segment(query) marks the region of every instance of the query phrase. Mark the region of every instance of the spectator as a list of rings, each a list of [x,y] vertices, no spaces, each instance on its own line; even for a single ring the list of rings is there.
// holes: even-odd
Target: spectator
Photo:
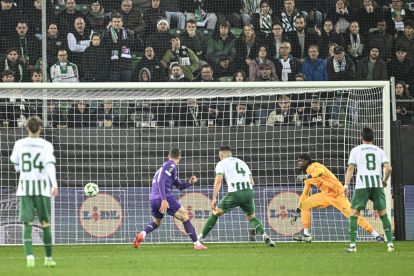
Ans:
[[[265,40],[271,35],[272,30],[272,26],[277,20],[276,13],[271,12],[270,3],[268,0],[261,0],[260,5],[260,12],[253,14],[252,20],[251,21],[253,26],[257,33],[258,37],[260,37],[260,39]]]
[[[132,80],[135,81],[140,81],[138,77],[142,76],[143,72],[148,70],[148,75],[149,81],[165,81],[166,77],[166,75],[161,65],[159,60],[156,56],[156,54],[154,50],[151,46],[147,46],[145,49],[144,56],[140,62],[138,63],[135,71],[133,74]]]
[[[387,26],[389,26],[388,32],[393,35],[397,32],[403,32],[404,30],[404,22],[409,19],[412,19],[412,16],[411,16],[409,11],[403,8],[403,1],[401,0],[392,0],[391,3],[390,7],[385,15],[385,17],[387,21]]]
[[[214,76],[214,72],[212,67],[209,64],[205,64],[201,66],[200,72],[200,76],[198,80],[198,81],[203,82],[210,82],[215,81]]]
[[[402,47],[406,49],[407,51],[407,58],[412,61],[414,61],[414,21],[412,20],[407,20],[404,24],[404,30],[403,34],[398,37],[395,44],[397,48]]]
[[[212,126],[222,123],[222,116],[223,112],[222,112],[216,107],[212,105],[200,105],[195,98],[189,98],[186,105],[179,108],[178,112],[175,112],[174,120],[179,122],[179,126],[189,127]]]
[[[76,103],[75,104],[69,111],[67,125],[71,128],[81,128],[86,127],[84,128],[92,127],[96,126],[95,120],[87,103],[83,100],[78,100],[74,102]]]
[[[248,80],[244,71],[239,69],[239,70],[236,71],[233,76],[232,81],[235,82],[243,82],[248,81]]]
[[[369,55],[361,59],[358,63],[356,69],[356,80],[387,80],[387,71],[386,64],[383,60],[379,59],[379,46],[371,46],[370,50]]]
[[[176,22],[177,29],[184,30],[185,26],[186,19],[184,14],[180,9],[179,2],[182,0],[168,0],[164,2],[163,1],[163,6],[166,12],[166,17],[169,24],[171,27],[171,21]]]
[[[138,81],[141,82],[151,82],[151,74],[149,70],[149,69],[144,67],[139,70],[138,77]]]
[[[151,106],[151,102],[137,102],[130,105],[128,112],[130,120],[134,127],[139,127],[143,128],[147,127],[156,127],[158,123],[160,125],[166,123],[162,120],[163,115],[157,116],[159,109],[159,105]]]
[[[15,33],[15,28],[17,24],[17,20],[22,17],[22,12],[12,0],[1,0],[0,19],[1,32],[0,41],[0,50],[2,54],[6,49],[10,48],[9,40]]]
[[[133,3],[131,0],[123,0],[121,4],[121,9],[119,13],[121,14],[124,24],[124,26],[130,33],[143,36],[144,35],[145,23],[143,18],[143,14],[141,10],[134,8]]]
[[[280,95],[277,100],[276,107],[269,115],[266,123],[268,126],[283,125],[290,125],[295,124],[296,120],[296,115],[294,111],[291,107],[291,103],[290,98],[288,95]]]
[[[255,13],[259,13],[260,11],[260,2],[257,0],[243,0],[241,1],[242,5],[240,11],[242,22],[243,26],[248,25],[250,25],[253,17]]]
[[[109,57],[107,51],[101,43],[102,39],[100,33],[93,33],[92,35],[91,44],[86,50],[83,55],[82,62],[83,77],[81,79],[86,82],[108,82],[109,61]]]
[[[328,49],[330,44],[334,43],[338,45],[344,46],[345,44],[344,39],[341,33],[337,33],[335,29],[334,28],[333,21],[330,19],[326,19],[323,25],[323,29],[319,31],[319,29],[317,29],[319,36],[319,47],[320,57],[325,59],[328,55]]]
[[[195,20],[191,19],[187,21],[186,22],[185,27],[185,31],[181,36],[181,43],[190,49],[194,52],[195,52],[199,59],[202,59],[203,56],[202,39],[197,33],[196,30],[197,28]]]
[[[256,58],[256,53],[258,52],[258,48],[261,43],[260,38],[257,37],[252,25],[245,25],[243,28],[243,32],[240,37],[235,40],[235,44],[236,54],[235,64],[236,68],[241,69],[245,71],[249,68],[250,63]]]
[[[120,124],[120,120],[119,116],[114,110],[112,101],[108,100],[105,100],[103,104],[99,109],[98,107],[97,118],[97,125],[98,127],[111,128],[114,126],[119,126]]]
[[[269,67],[271,68],[271,72],[270,77],[272,80],[277,81],[278,79],[276,74],[276,70],[274,64],[271,60],[267,58],[267,55],[268,51],[266,46],[260,46],[257,51],[256,53],[256,57],[251,63],[250,61],[249,70],[249,81],[255,81],[260,79],[261,77],[261,73],[265,70],[267,71]],[[263,66],[265,64],[268,66]]]
[[[406,125],[411,123],[412,115],[414,114],[413,103],[413,99],[409,94],[407,87],[407,85],[402,81],[398,81],[396,84],[395,88],[396,100],[396,108],[397,118],[401,123],[402,125]],[[405,101],[410,100],[410,103]]]
[[[166,18],[166,12],[164,8],[160,5],[160,0],[151,0],[151,8],[144,11],[143,18],[145,23],[144,36],[147,37],[151,35],[149,34],[156,33],[158,28],[158,23],[161,18]],[[166,1],[168,0],[163,0]]]
[[[121,4],[122,0],[99,0],[100,3],[105,9],[108,13],[116,12],[119,8]],[[141,5],[143,4],[147,6],[148,7],[150,7],[150,0],[133,0],[134,4]],[[93,1],[95,0],[91,0]]]
[[[38,69],[34,69],[33,71],[32,69],[31,76],[31,81],[34,83],[39,83],[43,81],[43,75],[42,71]]]
[[[208,63],[213,66],[217,78],[224,76],[232,76],[235,70],[234,60],[236,56],[235,42],[235,38],[233,34],[229,30],[230,26],[228,21],[219,23],[219,29],[214,32],[212,37],[208,41],[207,51],[206,56]]]
[[[57,53],[59,49],[66,49],[67,42],[67,38],[63,38],[58,31],[58,26],[54,23],[50,23],[48,27],[47,34],[47,57],[48,67],[46,68],[51,68],[51,66],[57,62]]]
[[[377,29],[369,34],[368,43],[368,45],[375,45],[379,47],[380,56],[380,60],[381,59],[386,62],[392,58],[394,49],[394,41],[393,37],[389,34],[387,32],[387,28],[386,21],[383,19],[379,19],[377,23]]]
[[[336,46],[334,49],[334,57],[328,60],[327,68],[329,80],[334,81],[350,81],[355,80],[355,66],[351,58],[346,55],[343,46]]]
[[[349,8],[346,0],[336,0],[335,7],[328,12],[327,15],[327,19],[333,20],[332,21],[332,22],[336,27],[338,33],[341,34],[345,34],[349,28],[349,27],[354,16]]]
[[[70,58],[72,62],[78,66],[80,77],[81,75],[82,79],[84,74],[82,66],[82,61],[86,50],[90,46],[91,38],[93,31],[86,27],[85,20],[81,17],[77,17],[74,22],[74,30],[67,34],[67,40]]]
[[[329,43],[328,51],[328,55],[326,59],[325,59],[327,62],[334,57],[334,51],[335,47],[340,46],[335,43],[331,43],[330,45]]]
[[[232,125],[237,126],[252,126],[254,125],[253,118],[253,113],[252,111],[246,103],[239,103],[235,105],[235,109],[232,116],[233,120]]]
[[[197,27],[206,28],[210,30],[216,30],[217,17],[215,13],[210,11],[206,11],[204,8],[204,1],[182,0],[181,3],[181,8],[180,10],[184,12],[187,21],[191,19],[195,20]]]
[[[29,33],[30,35],[35,37],[38,41],[41,41],[42,37],[42,0],[31,0],[32,4],[32,5],[28,4],[29,6],[30,7],[26,9],[27,21],[28,19],[27,24],[29,28]],[[53,10],[50,1],[46,1],[46,21],[49,22],[53,19]]]
[[[278,80],[276,76],[272,74],[272,68],[270,64],[266,63],[259,65],[258,69],[259,71],[259,76],[254,80],[257,81],[276,81]]]
[[[20,60],[20,56],[18,51],[17,48],[11,48],[6,51],[6,57],[5,61],[0,63],[0,72],[2,72],[5,70],[11,70],[14,74],[14,81],[17,82],[27,82],[29,79],[28,72],[27,72],[25,64]]]
[[[62,49],[63,50],[59,50],[57,54],[58,62],[55,64],[50,68],[51,80],[53,82],[79,82],[79,75],[77,65],[74,64],[68,61],[68,55],[66,50]]]
[[[55,103],[51,101],[49,101],[47,105],[47,126],[50,128],[67,128],[67,121],[64,114],[61,113],[59,108],[58,106],[57,108]]]
[[[299,11],[296,9],[294,0],[284,0],[284,2],[283,7],[278,17],[281,22],[282,22],[283,28],[285,33],[296,31],[296,27],[294,23],[296,18],[296,17],[300,15]]]
[[[92,0],[87,12],[86,16],[85,16],[90,25],[90,28],[96,32],[100,32],[101,33],[106,29],[106,25],[110,20],[105,12],[104,6],[102,5],[102,1]]]
[[[178,63],[172,63],[170,67],[170,75],[168,81],[171,82],[186,82],[190,81],[184,74],[182,68],[182,66]]]
[[[103,36],[103,45],[107,50],[111,60],[110,65],[110,78],[109,78],[111,82],[128,82],[131,80],[132,70],[132,55],[133,47],[135,47],[133,35],[127,30],[123,27],[123,23],[122,16],[118,13],[113,13],[111,17],[111,27],[106,31]]]
[[[280,50],[280,54],[279,58],[275,61],[276,73],[279,80],[284,81],[294,81],[296,80],[296,76],[300,71],[300,64],[296,59],[296,58],[291,55],[291,45],[290,43],[285,41],[281,43]]]
[[[31,65],[31,66],[35,65],[38,59],[41,58],[41,45],[39,41],[32,35],[28,35],[28,26],[25,20],[21,19],[17,21],[16,30],[16,34],[11,39],[10,45],[15,48],[19,49],[20,60],[27,66]]]
[[[6,83],[10,83],[15,81],[14,74],[14,72],[13,71],[9,69],[6,69],[2,71],[2,82]]]
[[[378,20],[384,18],[384,15],[382,11],[382,7],[378,7],[378,6],[374,0],[363,0],[363,3],[364,7],[359,9],[355,12],[355,20],[359,22],[360,30],[361,34],[365,37],[367,37],[369,33],[376,29]]]
[[[199,61],[196,55],[192,50],[181,44],[180,38],[178,34],[176,34],[171,36],[171,43],[170,41],[171,48],[166,51],[160,63],[165,69],[169,68],[169,67],[172,62],[180,64],[185,77],[191,81],[194,79],[194,74],[197,70],[199,66]]]
[[[268,37],[268,38],[267,42],[269,51],[269,58],[276,60],[280,55],[280,47],[282,43],[282,42],[287,41],[289,42],[289,38],[287,36],[284,32],[282,25],[280,22],[274,22],[272,28],[272,35]]]
[[[400,46],[396,48],[395,57],[387,63],[388,78],[395,77],[396,82],[400,81],[404,81],[406,84],[410,84],[410,90],[414,89],[414,81],[412,75],[414,71],[414,65],[407,57],[407,52],[405,48]]]
[[[235,28],[241,28],[242,26],[242,22],[240,12],[241,6],[241,1],[226,1],[215,0],[211,1],[206,1],[207,11],[213,12],[216,14],[218,22],[229,21],[231,26]]]
[[[319,49],[317,45],[310,45],[308,49],[308,56],[305,60],[303,64],[302,63],[301,71],[304,75],[305,79],[308,81],[326,81],[328,80],[327,69],[327,64],[326,60],[319,58]]]
[[[326,119],[323,112],[321,103],[320,103],[319,99],[315,98],[313,98],[311,102],[310,107],[306,107],[304,110],[303,119],[303,124],[309,126],[313,127],[316,126],[324,126],[325,121]]]
[[[78,17],[84,18],[86,17],[81,13],[81,12],[76,9],[76,1],[74,0],[65,0],[65,9],[56,17],[59,21],[58,27],[61,34],[66,37],[67,34],[72,30],[75,23],[75,19],[80,18]],[[88,22],[85,22],[85,25],[88,25]]]
[[[151,46],[154,50],[160,57],[161,58],[164,53],[169,49],[171,44],[170,39],[171,41],[171,36],[169,33],[169,26],[167,20],[164,18],[162,18],[158,21],[157,26],[157,32],[154,33],[150,35],[147,41],[146,46]]]
[[[306,29],[306,25],[305,18],[301,15],[297,15],[294,21],[296,30],[288,33],[287,34],[291,43],[292,48],[291,52],[292,56],[296,58],[301,65],[304,61],[304,59],[307,55],[307,50],[310,46],[308,45],[317,44],[317,37],[312,33]]]
[[[346,34],[345,37],[346,50],[347,54],[351,57],[354,63],[356,63],[363,56],[364,52],[365,42],[365,38],[359,31],[359,25],[357,21],[352,21],[350,26],[349,29],[349,34]]]

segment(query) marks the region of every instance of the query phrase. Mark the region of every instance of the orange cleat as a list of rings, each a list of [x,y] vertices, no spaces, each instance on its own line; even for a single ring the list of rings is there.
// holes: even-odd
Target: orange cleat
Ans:
[[[200,245],[195,245],[194,248],[194,250],[204,250],[209,249],[207,247],[202,244],[198,244]]]
[[[144,235],[142,233],[138,233],[135,238],[133,242],[133,246],[136,250],[137,249],[140,247],[142,241],[144,241]]]

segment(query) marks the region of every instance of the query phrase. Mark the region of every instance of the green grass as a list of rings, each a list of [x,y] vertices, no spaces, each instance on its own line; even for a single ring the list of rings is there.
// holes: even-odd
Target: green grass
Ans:
[[[127,245],[54,246],[54,255],[58,266],[54,268],[43,268],[43,248],[39,246],[34,247],[37,258],[36,267],[31,269],[25,268],[25,262],[22,246],[0,247],[0,275],[72,275],[77,276],[86,275],[90,276],[97,275],[168,275],[218,275],[222,276],[233,275],[241,276],[246,275],[366,275],[397,275],[401,276],[414,275],[414,242],[396,242],[396,252],[388,253],[385,244],[369,243],[358,243],[358,253],[350,254],[343,252],[348,244],[342,243],[283,243],[277,244],[276,248],[268,248],[261,244],[206,244],[210,248],[205,251],[194,251],[191,244],[157,245],[150,245],[144,244],[140,249],[136,250]]]

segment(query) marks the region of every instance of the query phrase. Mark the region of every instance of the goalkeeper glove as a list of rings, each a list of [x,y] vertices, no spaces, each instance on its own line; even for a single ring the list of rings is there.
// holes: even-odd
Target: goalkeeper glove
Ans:
[[[299,208],[297,208],[294,213],[292,218],[290,222],[292,226],[293,225],[294,225],[301,212],[301,209]]]
[[[298,182],[302,182],[310,178],[312,178],[312,175],[308,174],[304,175],[298,175],[296,179]]]

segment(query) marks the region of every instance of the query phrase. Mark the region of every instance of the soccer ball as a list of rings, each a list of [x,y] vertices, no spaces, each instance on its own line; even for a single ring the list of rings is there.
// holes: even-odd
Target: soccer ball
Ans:
[[[93,183],[87,183],[84,187],[84,192],[87,197],[92,197],[96,196],[99,192],[99,188],[97,184]]]

